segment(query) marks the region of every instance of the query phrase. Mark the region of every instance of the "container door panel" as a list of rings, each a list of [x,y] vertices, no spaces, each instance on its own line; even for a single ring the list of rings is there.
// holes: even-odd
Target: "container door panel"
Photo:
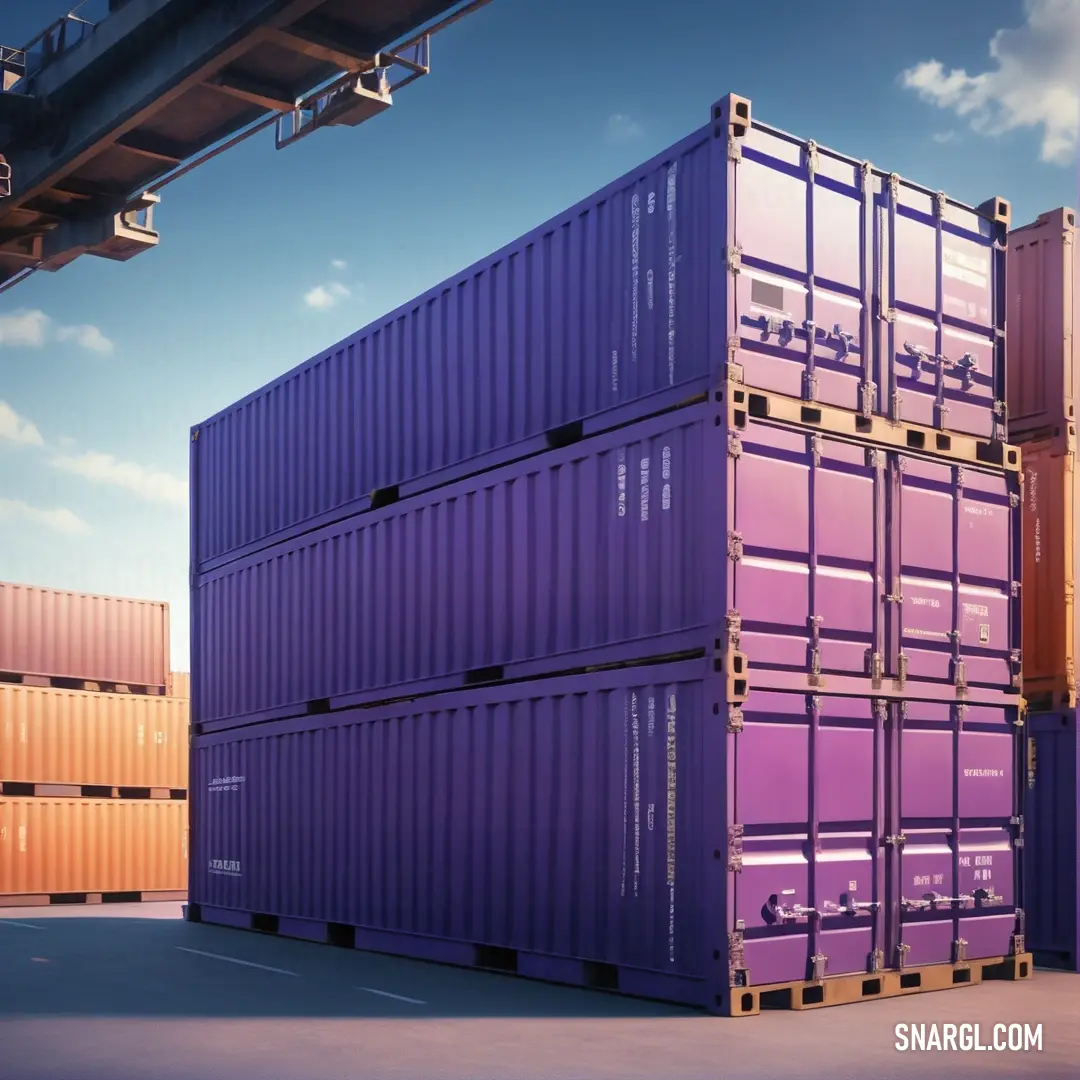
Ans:
[[[879,907],[883,886],[878,841],[881,825],[880,738],[869,699],[820,699],[793,694],[756,692],[744,709],[744,728],[735,740],[735,817],[743,836],[741,870],[735,874],[734,918],[745,927],[744,957],[753,985],[779,983],[868,970],[879,947],[882,925]]]
[[[862,448],[807,433],[753,423],[741,433],[734,485],[735,550],[733,607],[740,621],[741,647],[752,668],[863,676],[867,655],[875,646],[878,618],[875,578],[875,557],[881,495],[878,473]]]
[[[754,387],[852,410],[860,409],[872,351],[862,348],[869,304],[869,265],[865,259],[866,181],[860,167],[775,133],[752,128],[745,139],[736,176],[736,241],[738,256],[735,296],[734,334],[746,384]]]
[[[988,438],[1001,435],[1004,415],[1000,402],[1003,317],[1003,251],[995,250],[994,227],[978,215],[891,179],[885,183],[879,199],[876,278],[881,284],[880,309],[884,317],[880,334],[882,365],[888,372],[893,419]]]
[[[1016,918],[1018,869],[1013,845],[1017,823],[1017,759],[1016,710],[1010,706],[972,706],[927,702],[908,702],[893,706],[897,768],[890,778],[896,785],[894,832],[897,872],[890,885],[896,892],[889,898],[895,914],[893,962],[906,967],[1009,955]]]
[[[1019,663],[1019,555],[1017,483],[1013,474],[993,474],[900,454],[891,456],[886,568],[890,591],[886,597],[887,617],[886,670],[891,677],[937,684],[950,695],[968,685],[1015,694]]]

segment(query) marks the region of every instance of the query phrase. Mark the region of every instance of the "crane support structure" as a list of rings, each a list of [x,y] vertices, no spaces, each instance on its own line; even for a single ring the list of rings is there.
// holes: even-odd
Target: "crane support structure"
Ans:
[[[22,48],[0,48],[0,292],[35,270],[57,270],[83,253],[123,261],[159,242],[151,217],[161,187],[251,135],[276,123],[279,149],[325,125],[356,125],[390,108],[393,91],[428,72],[430,35],[489,0],[230,0],[229,4],[196,0],[87,0]]]

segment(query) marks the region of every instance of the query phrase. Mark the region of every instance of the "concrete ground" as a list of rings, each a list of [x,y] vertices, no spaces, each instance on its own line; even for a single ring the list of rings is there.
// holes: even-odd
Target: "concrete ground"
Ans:
[[[1080,1075],[1080,975],[1040,971],[1027,983],[994,982],[942,992],[802,1013],[780,1011],[730,1021],[622,997],[183,922],[178,903],[0,910],[0,1080],[358,1080],[394,1078],[433,1080],[591,1080],[595,1078],[686,1080],[799,1078],[803,1080],[896,1080],[939,1076],[1053,1080]],[[1042,1024],[1041,1052],[899,1052],[895,1047],[896,1024],[980,1024],[982,1042],[990,1042],[995,1023]]]

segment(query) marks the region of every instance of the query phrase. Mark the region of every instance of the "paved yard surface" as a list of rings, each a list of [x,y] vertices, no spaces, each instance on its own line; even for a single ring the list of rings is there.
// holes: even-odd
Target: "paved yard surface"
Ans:
[[[1080,975],[1039,971],[1031,983],[999,983],[804,1013],[776,1012],[727,1021],[633,999],[182,922],[176,903],[75,908],[0,909],[0,1080],[467,1080],[635,1080],[777,1080],[899,1080],[907,1078],[1076,1080],[1080,1061]],[[897,1052],[894,1043],[897,1023],[980,1024],[986,1043],[996,1023],[1042,1024],[1042,1052]]]

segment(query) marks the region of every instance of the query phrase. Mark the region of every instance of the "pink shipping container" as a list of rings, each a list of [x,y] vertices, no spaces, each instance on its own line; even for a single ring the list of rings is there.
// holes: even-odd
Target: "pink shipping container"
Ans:
[[[1007,262],[1007,329],[1009,437],[1014,440],[1053,438],[1063,434],[1065,425],[1075,425],[1078,387],[1075,329],[1080,316],[1080,250],[1077,245],[1076,212],[1066,207],[1041,214],[1037,221],[1010,232]]]
[[[0,582],[0,678],[10,682],[13,675],[45,677],[60,685],[63,680],[152,689],[164,694],[169,677],[169,607],[164,602],[112,597],[60,591],[42,587]]]

